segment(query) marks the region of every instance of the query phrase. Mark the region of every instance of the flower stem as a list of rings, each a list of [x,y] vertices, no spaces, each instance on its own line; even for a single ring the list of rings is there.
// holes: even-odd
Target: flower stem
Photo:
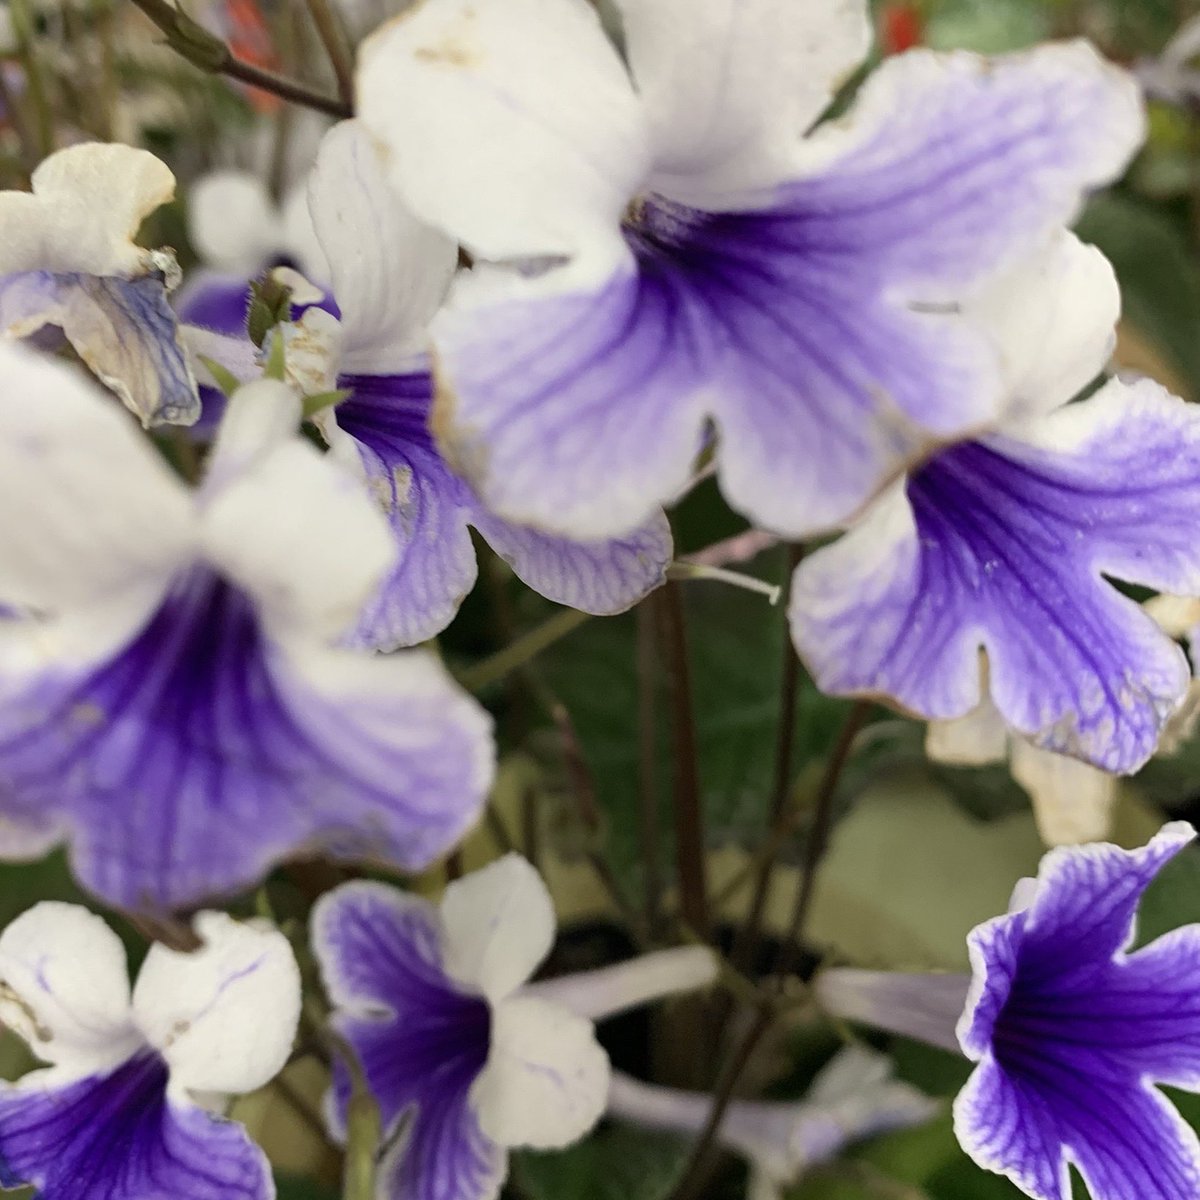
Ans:
[[[564,609],[495,654],[459,673],[459,681],[470,691],[478,693],[500,682],[510,674],[524,666],[545,650],[591,619],[589,614],[573,609]]]
[[[778,723],[776,733],[775,762],[771,799],[770,820],[772,829],[779,826],[785,814],[791,784],[793,768],[796,716],[800,676],[800,664],[785,623],[782,632],[782,660]],[[753,966],[758,952],[763,914],[771,891],[772,878],[783,842],[779,847],[759,864],[755,877],[754,889],[748,915],[739,933],[730,956],[734,964],[743,971]],[[803,556],[803,547],[793,543],[788,552],[785,582],[786,587]]]
[[[308,10],[328,58],[336,79],[340,99],[349,108],[353,106],[354,94],[354,67],[352,53],[338,15],[327,0],[307,0]]]
[[[786,975],[793,969],[813,899],[818,868],[827,848],[833,822],[834,804],[839,783],[857,737],[864,725],[872,707],[870,701],[860,700],[855,702],[847,715],[828,763],[816,796],[814,817],[807,841],[804,862],[788,931],[781,946],[777,964],[777,974]]]
[[[638,711],[638,795],[643,876],[643,908],[645,927],[650,937],[654,937],[659,925],[662,886],[661,873],[661,820],[658,783],[658,705],[659,695],[653,603],[643,603],[636,608],[636,664]]]
[[[297,81],[261,68],[236,57],[226,44],[165,0],[132,0],[140,10],[163,32],[170,47],[198,68],[211,74],[222,74],[271,93],[287,101],[340,118],[353,117],[353,106],[344,100],[332,98],[313,91]]]
[[[703,946],[686,946],[649,953],[617,965],[568,975],[529,986],[529,993],[560,1004],[578,1015],[593,1020],[602,1020],[666,997],[703,989],[712,985],[718,979],[719,963],[715,953]]]
[[[669,580],[656,595],[663,651],[671,697],[676,858],[681,913],[685,921],[706,941],[711,935],[707,893],[705,826],[700,790],[697,741],[683,603],[680,584]]]

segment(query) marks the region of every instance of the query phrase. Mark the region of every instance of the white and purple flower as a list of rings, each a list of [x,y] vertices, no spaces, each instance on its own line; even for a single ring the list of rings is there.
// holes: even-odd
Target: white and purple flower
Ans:
[[[36,338],[44,344],[63,337],[94,372],[146,424],[192,424],[199,416],[200,400],[167,293],[178,283],[179,270],[169,251],[148,251],[132,241],[145,217],[172,198],[176,181],[167,166],[144,150],[118,144],[82,143],[51,154],[32,173],[32,194],[13,191],[0,192],[0,332],[12,339]]]
[[[443,300],[458,261],[455,244],[406,213],[387,184],[371,141],[359,123],[345,122],[325,136],[309,186],[313,221],[329,263],[340,322],[323,310],[309,308],[299,327],[289,331],[288,363],[296,382],[309,392],[348,391],[348,397],[318,415],[318,423],[335,454],[365,478],[387,516],[399,554],[392,571],[367,608],[352,640],[360,644],[387,648],[425,641],[447,626],[474,583],[478,567],[469,529],[472,525],[530,587],[554,601],[599,615],[625,610],[662,582],[673,551],[669,524],[661,511],[625,538],[590,543],[571,540],[505,521],[488,511],[471,488],[445,461],[429,428],[435,388],[426,351],[428,322]]]
[[[969,937],[973,977],[888,975],[835,969],[818,978],[818,992],[827,1009],[946,1047],[956,1043],[978,1065],[955,1104],[955,1128],[963,1148],[983,1167],[1006,1176],[1036,1200],[1070,1200],[1070,1166],[1078,1168],[1095,1200],[1191,1200],[1200,1189],[1200,1141],[1155,1085],[1200,1091],[1200,925],[1184,926],[1131,953],[1137,907],[1143,893],[1165,864],[1194,839],[1190,825],[1169,824],[1146,847],[1130,852],[1108,844],[1050,851],[1036,880],[1025,880],[1015,893],[1013,911],[979,926]]]
[[[268,1161],[241,1125],[220,1117],[226,1098],[262,1087],[283,1068],[291,1050],[300,1012],[300,974],[287,939],[277,931],[238,922],[220,912],[203,912],[193,922],[203,948],[186,955],[157,944],[150,949],[131,995],[123,945],[103,920],[79,906],[43,901],[12,923],[0,937],[0,1017],[48,1066],[0,1088],[0,1182],[5,1188],[33,1184],[40,1200],[273,1200],[275,1190]]]
[[[610,1078],[608,1058],[595,1039],[592,1021],[671,993],[709,986],[716,976],[715,956],[702,947],[666,951],[608,969],[539,984],[526,983],[553,945],[555,921],[551,898],[536,871],[520,856],[510,855],[450,885],[439,906],[381,884],[360,881],[344,885],[320,900],[313,916],[313,944],[335,1012],[331,1023],[354,1051],[368,1087],[378,1105],[388,1149],[381,1166],[377,1195],[388,1200],[493,1200],[505,1179],[510,1147],[563,1147],[583,1137],[605,1111]],[[348,1071],[338,1071],[328,1107],[331,1129],[344,1137],[351,1085]]]
[[[1119,175],[1144,133],[1137,85],[1083,43],[1051,45],[1003,60],[916,51],[887,61],[866,83],[850,117],[803,136],[868,51],[869,5],[859,0],[622,0],[624,63],[586,0],[429,0],[372,35],[360,54],[358,115],[388,155],[390,181],[417,215],[464,244],[480,265],[462,279],[433,327],[440,391],[435,423],[445,448],[491,509],[508,518],[583,538],[622,536],[681,489],[714,423],[719,480],[731,504],[763,528],[800,537],[844,523],[923,451],[992,422],[1004,397],[1003,372],[985,326],[971,311],[982,290],[1073,218],[1085,193]]]
[[[1110,267],[1098,253],[1067,236],[1031,269],[1023,306],[1005,306],[994,321],[1014,379],[1009,418],[997,433],[941,451],[883,495],[848,534],[803,562],[794,576],[790,615],[793,639],[823,691],[883,696],[928,719],[961,718],[989,696],[1009,728],[1047,749],[1071,755],[1113,772],[1133,772],[1154,753],[1162,728],[1187,694],[1190,674],[1186,657],[1136,602],[1119,594],[1111,579],[1184,595],[1200,593],[1200,412],[1151,381],[1112,381],[1088,399],[1067,403],[1106,367],[1120,302]]]
[[[148,911],[172,910],[252,884],[279,859],[305,851],[385,860],[404,869],[421,869],[453,845],[478,818],[495,760],[489,719],[430,656],[417,652],[384,658],[339,648],[338,642],[392,565],[393,546],[386,524],[357,481],[297,435],[301,403],[283,383],[267,379],[244,387],[233,397],[199,489],[186,488],[120,411],[76,373],[18,346],[0,344],[0,496],[13,518],[0,527],[0,601],[9,611],[0,634],[0,855],[25,858],[66,839],[80,882],[117,906]]]
[[[716,1135],[719,1142],[745,1159],[751,1169],[747,1200],[779,1200],[810,1170],[832,1160],[857,1141],[926,1123],[936,1114],[939,1104],[908,1084],[894,1079],[889,1058],[855,1045],[840,1052],[818,1073],[805,1097],[795,1102],[734,1100],[729,1104]],[[615,1073],[611,1083],[608,1110],[612,1116],[654,1129],[696,1135],[704,1131],[713,1109],[714,1096],[658,1087]]]

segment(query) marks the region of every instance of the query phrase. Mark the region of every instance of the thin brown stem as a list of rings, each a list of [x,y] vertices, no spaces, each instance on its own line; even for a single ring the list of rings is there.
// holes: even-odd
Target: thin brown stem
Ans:
[[[347,107],[352,107],[354,98],[354,70],[353,55],[345,31],[337,14],[327,0],[307,0],[308,10],[334,73],[340,98]]]
[[[716,1138],[729,1107],[736,1095],[736,1090],[758,1047],[774,1020],[775,1011],[772,1005],[764,1003],[757,1009],[752,1024],[727,1061],[715,1086],[713,1105],[706,1123],[693,1145],[690,1156],[672,1196],[672,1200],[697,1200],[705,1193],[716,1149]]]
[[[814,894],[818,869],[827,849],[833,821],[838,786],[856,740],[870,713],[872,705],[868,700],[858,700],[851,708],[843,725],[816,794],[813,821],[806,844],[801,876],[788,930],[781,946],[777,966],[777,973],[782,976],[790,973],[796,960]]]
[[[786,626],[782,629],[782,658],[780,692],[770,815],[771,828],[777,827],[783,818],[790,792],[793,769],[796,716],[801,674],[799,661]],[[756,873],[752,898],[747,917],[740,930],[730,956],[733,963],[744,971],[752,968],[759,948],[763,915],[770,895],[773,876],[778,860],[777,853],[763,860]],[[784,583],[785,588],[803,557],[803,547],[797,543],[789,546]]]
[[[314,91],[298,81],[275,73],[237,58],[226,44],[175,8],[166,0],[132,0],[135,5],[165,34],[168,45],[199,69],[215,74],[221,74],[273,94],[289,102],[340,118],[353,117],[353,107],[343,99],[330,97]]]
[[[659,925],[662,888],[661,865],[661,819],[658,784],[658,660],[654,627],[654,611],[651,602],[640,604],[636,610],[637,632],[636,664],[638,705],[638,793],[643,874],[643,907],[645,927],[652,938]]]
[[[673,754],[673,791],[676,843],[676,861],[681,911],[685,920],[706,940],[712,935],[708,908],[705,825],[700,790],[697,740],[684,610],[680,585],[669,580],[656,594],[664,662],[670,689]]]

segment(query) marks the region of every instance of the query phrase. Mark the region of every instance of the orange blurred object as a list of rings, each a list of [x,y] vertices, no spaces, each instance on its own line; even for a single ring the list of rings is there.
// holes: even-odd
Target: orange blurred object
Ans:
[[[924,37],[924,26],[922,16],[917,6],[911,3],[891,3],[885,5],[881,13],[881,38],[884,52],[889,55],[898,54],[922,44]]]
[[[279,66],[278,59],[267,22],[256,0],[224,0],[224,11],[227,41],[232,52],[241,60],[266,69],[275,69]],[[278,96],[252,87],[246,87],[246,95],[257,112],[268,114],[276,112],[283,103]]]

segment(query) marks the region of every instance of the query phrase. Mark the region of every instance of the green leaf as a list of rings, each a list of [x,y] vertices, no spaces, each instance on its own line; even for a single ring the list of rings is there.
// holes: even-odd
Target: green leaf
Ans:
[[[1025,48],[1048,38],[1052,31],[1052,14],[1044,0],[945,0],[934,7],[927,24],[925,41],[934,49],[967,49],[982,53],[993,54]]]
[[[277,1200],[339,1200],[340,1196],[339,1190],[309,1179],[290,1175],[276,1174]]]
[[[1043,851],[1030,810],[984,822],[963,811],[921,771],[879,782],[863,795],[837,829],[819,878],[811,925],[812,938],[848,961],[861,965],[902,969],[967,969],[966,936],[974,926],[1006,910],[1013,887],[1021,877],[1035,874]]]
[[[787,634],[784,607],[769,605],[762,596],[719,583],[697,582],[683,585],[699,759],[700,784],[710,845],[761,843],[766,826],[774,771],[781,680]],[[620,878],[634,884],[640,875],[638,760],[641,736],[637,668],[637,616],[632,614],[589,622],[539,658],[541,675],[568,710],[596,784],[598,800],[608,822],[605,851]],[[846,702],[824,697],[805,679],[799,694],[793,776],[828,749],[848,709]],[[670,835],[670,698],[660,690],[654,706],[656,789],[664,838]],[[786,557],[781,550],[760,556],[754,565],[755,574],[773,583],[784,582]]]
[[[1117,192],[1094,198],[1077,227],[1081,237],[1097,245],[1112,262],[1122,286],[1125,319],[1156,346],[1191,385],[1193,396],[1200,397],[1200,270],[1187,236],[1166,209],[1157,208]]]
[[[601,1130],[590,1138],[564,1151],[548,1153],[525,1151],[514,1156],[514,1175],[528,1200],[667,1200],[680,1176],[689,1154],[689,1142],[674,1137],[615,1125]]]

